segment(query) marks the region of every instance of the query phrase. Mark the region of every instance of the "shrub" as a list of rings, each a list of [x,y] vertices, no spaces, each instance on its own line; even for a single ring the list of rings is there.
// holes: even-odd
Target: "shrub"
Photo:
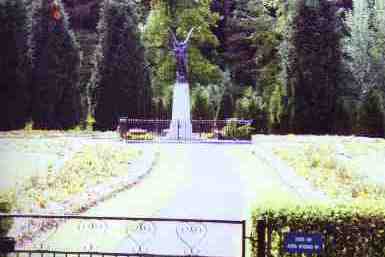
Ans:
[[[130,140],[153,140],[154,138],[154,136],[150,133],[136,134],[138,133],[127,133],[127,139]]]
[[[9,213],[12,209],[12,202],[13,197],[9,194],[3,193],[0,192],[0,213]],[[11,219],[0,219],[0,237],[2,237],[6,236],[13,223]]]
[[[251,138],[252,133],[254,132],[254,128],[249,125],[243,125],[239,127],[237,126],[237,122],[229,122],[223,129],[223,134],[225,139],[241,139],[250,140]]]
[[[358,131],[357,131],[359,135],[375,137],[384,137],[385,133],[385,129],[384,114],[382,100],[380,92],[372,90],[365,98],[359,109],[358,119],[357,123]]]
[[[254,211],[252,219],[253,223],[253,232],[256,236],[258,220],[262,220],[266,222],[267,231],[272,235],[271,247],[272,256],[286,256],[282,250],[282,241],[284,233],[289,232],[322,233],[325,244],[325,256],[331,257],[336,256],[340,257],[347,256],[368,256],[367,253],[371,253],[371,256],[384,256],[385,252],[385,210],[383,202],[373,201],[357,201],[350,204],[339,204],[335,206],[317,205],[299,206],[291,205],[276,207],[271,206],[264,208],[258,208]],[[257,242],[252,243],[252,250],[253,256],[256,256],[258,247]]]

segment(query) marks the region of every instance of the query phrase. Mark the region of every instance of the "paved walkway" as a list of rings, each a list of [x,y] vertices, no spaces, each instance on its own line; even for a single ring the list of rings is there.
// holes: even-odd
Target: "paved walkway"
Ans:
[[[186,156],[187,155],[186,162],[178,168],[192,170],[192,176],[189,184],[184,187],[166,208],[162,209],[157,215],[161,217],[186,218],[215,219],[221,219],[238,220],[242,219],[242,212],[244,205],[244,200],[242,196],[242,186],[239,174],[239,161],[232,157],[225,151],[234,146],[224,145],[193,145],[185,145]],[[243,146],[244,149],[250,146]]]
[[[187,144],[177,150],[183,151],[184,160],[175,159],[169,166],[179,172],[191,171],[191,178],[188,183],[182,184],[176,196],[171,200],[167,206],[156,213],[156,217],[169,218],[219,219],[228,220],[242,220],[245,203],[243,196],[243,186],[239,174],[239,160],[229,154],[228,150],[235,145],[221,145]],[[157,233],[151,242],[143,242],[141,246],[146,247],[146,251],[159,254],[196,254],[212,256],[240,256],[241,246],[241,225],[202,223],[183,224],[177,223],[156,223]],[[131,252],[135,250],[130,240],[122,240],[121,245],[118,249],[119,252]],[[164,146],[164,151],[172,155],[175,145]],[[188,229],[197,230],[189,233]],[[245,148],[251,146],[235,146]]]

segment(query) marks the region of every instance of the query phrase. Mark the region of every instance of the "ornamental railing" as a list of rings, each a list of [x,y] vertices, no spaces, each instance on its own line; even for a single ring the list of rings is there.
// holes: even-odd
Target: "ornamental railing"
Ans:
[[[0,224],[4,227],[7,223],[12,225],[7,235],[7,241],[14,240],[15,246],[2,251],[0,242],[0,251],[3,255],[21,257],[32,257],[85,256],[178,256],[245,257],[245,221],[226,220],[192,219],[146,218],[79,216],[41,215],[0,214]]]
[[[117,130],[122,139],[130,141],[167,141],[171,140],[186,141],[222,141],[226,140],[239,141],[249,141],[254,130],[252,126],[254,120],[194,120],[190,121],[180,120],[152,120],[130,119],[126,117],[120,117]],[[186,136],[186,128],[191,128],[191,135]],[[172,133],[172,137],[168,136]],[[173,129],[177,131],[170,131]]]

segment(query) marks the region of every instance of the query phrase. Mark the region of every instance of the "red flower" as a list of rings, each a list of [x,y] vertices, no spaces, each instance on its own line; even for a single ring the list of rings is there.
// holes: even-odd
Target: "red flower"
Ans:
[[[60,9],[57,3],[55,2],[54,2],[51,9],[51,15],[53,19],[57,20],[57,21],[61,19],[61,16]]]

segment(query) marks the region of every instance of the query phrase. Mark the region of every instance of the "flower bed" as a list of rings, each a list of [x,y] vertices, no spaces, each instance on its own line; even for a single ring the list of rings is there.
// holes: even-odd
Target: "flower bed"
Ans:
[[[353,198],[376,199],[381,199],[385,198],[385,180],[380,178],[384,178],[383,168],[385,163],[385,140],[379,140],[365,141],[355,138],[336,138],[323,141],[321,137],[317,141],[313,142],[307,141],[289,146],[276,147],[274,151],[280,158],[288,162],[295,170],[297,174],[307,179],[315,187],[325,192],[332,198],[340,198],[349,199]]]
[[[156,159],[150,156],[144,156],[140,151],[129,148],[125,145],[111,145],[107,143],[99,143],[84,146],[80,152],[76,153],[70,161],[66,162],[59,172],[53,172],[50,168],[44,176],[33,176],[25,181],[21,186],[17,188],[17,195],[15,187],[12,191],[14,197],[17,196],[17,200],[13,202],[12,206],[13,212],[26,213],[59,214],[59,215],[77,213],[81,213],[94,206],[99,202],[108,199],[115,194],[132,186],[149,173]],[[38,238],[43,238],[47,231],[57,228],[59,223],[64,221],[52,220],[42,220],[38,222],[31,220],[18,221],[10,230],[9,235],[17,238],[17,246],[26,249],[33,246]],[[141,160],[146,157],[145,161]]]
[[[109,178],[118,177],[127,174],[128,166],[129,162],[138,157],[140,153],[132,149],[122,147],[118,148],[100,143],[101,144],[89,145],[84,146],[81,151],[75,154],[72,159],[65,163],[60,172],[54,172],[50,166],[47,171],[42,175],[32,176],[23,183],[17,190],[17,201],[14,209],[24,212],[31,212],[37,209],[44,209],[48,204],[53,202],[58,203],[62,202],[72,196],[104,182]]]

